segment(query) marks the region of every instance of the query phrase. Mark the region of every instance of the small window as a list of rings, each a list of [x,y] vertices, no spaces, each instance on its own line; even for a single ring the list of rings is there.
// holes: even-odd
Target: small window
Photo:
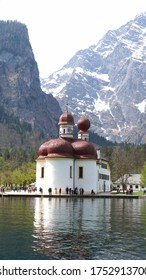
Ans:
[[[103,169],[107,169],[107,164],[103,163],[102,162],[101,166]]]
[[[79,167],[79,178],[83,178],[83,167]]]
[[[41,178],[44,178],[44,167],[41,167]]]
[[[72,166],[70,166],[70,178],[72,178]]]
[[[105,180],[109,180],[109,175],[103,174],[100,173],[99,176],[99,178]]]

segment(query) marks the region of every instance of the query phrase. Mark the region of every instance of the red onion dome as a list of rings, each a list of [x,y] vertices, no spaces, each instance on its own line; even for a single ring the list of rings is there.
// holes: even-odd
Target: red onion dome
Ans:
[[[38,155],[39,157],[43,157],[47,156],[48,152],[47,151],[48,142],[44,142],[46,143],[43,143],[40,147],[38,151]]]
[[[46,157],[73,157],[73,148],[71,144],[66,140],[62,138],[57,138],[59,139],[54,139],[50,140],[47,142],[41,145],[38,151],[39,158]]]
[[[80,118],[77,123],[78,129],[82,131],[87,131],[90,127],[90,122],[88,118],[84,116],[80,117]]]
[[[74,125],[74,119],[72,115],[72,114],[67,111],[65,112],[60,116],[59,121],[59,125],[61,125],[65,124],[66,125],[67,124]]]
[[[72,145],[74,149],[74,156],[77,158],[83,158],[96,159],[97,157],[96,151],[94,147],[90,142],[83,140],[77,140],[73,142]]]

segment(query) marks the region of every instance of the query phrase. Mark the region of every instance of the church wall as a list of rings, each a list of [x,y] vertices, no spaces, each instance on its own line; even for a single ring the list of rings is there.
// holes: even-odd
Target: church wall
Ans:
[[[36,183],[37,191],[39,191],[39,188],[44,188],[45,186],[45,178],[41,178],[41,171],[43,167],[44,169],[44,173],[45,171],[46,167],[45,169],[46,164],[45,160],[39,160],[38,162],[37,160],[36,167]]]
[[[110,170],[108,162],[102,161],[100,165],[99,163],[97,166],[98,178],[98,190],[99,192],[103,192],[110,191],[111,183]],[[108,166],[106,167],[108,168],[103,168],[102,165],[102,163]]]
[[[91,193],[92,188],[96,193],[97,189],[97,173],[96,160],[83,159],[79,159],[75,161],[75,185],[78,189],[83,188],[85,193]],[[79,168],[82,168],[83,172],[83,178],[80,178],[79,173]]]
[[[52,194],[60,193],[59,192],[60,187],[63,194],[65,191],[66,187],[71,188],[73,188],[73,159],[61,158],[46,158],[46,160],[44,160],[44,163],[40,162],[38,162],[38,172],[37,170],[38,176],[36,184],[39,192],[39,188],[42,187],[43,189],[43,194],[47,194],[49,193],[48,190],[50,187],[52,190]],[[44,172],[44,178],[41,178],[41,175],[40,170],[43,165],[45,167]],[[71,173],[72,170],[72,175]]]

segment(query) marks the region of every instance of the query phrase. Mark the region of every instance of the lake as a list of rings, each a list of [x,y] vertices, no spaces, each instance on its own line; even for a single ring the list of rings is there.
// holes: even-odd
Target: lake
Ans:
[[[146,260],[146,199],[142,198],[137,199],[109,198],[82,198],[72,197],[64,198],[18,197],[0,197],[0,260],[45,260],[49,259],[56,260],[64,259],[73,260],[102,260],[106,259],[113,260],[120,259],[135,260],[139,259]]]

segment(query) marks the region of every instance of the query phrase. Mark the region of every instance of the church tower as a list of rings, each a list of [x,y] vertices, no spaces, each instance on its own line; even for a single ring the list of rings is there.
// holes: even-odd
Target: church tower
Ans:
[[[73,138],[73,133],[74,123],[74,119],[71,113],[68,112],[68,110],[65,112],[60,116],[58,126],[59,124],[59,137],[62,138]]]
[[[78,121],[77,124],[79,130],[78,135],[78,139],[80,139],[84,140],[89,141],[89,133],[88,129],[90,128],[90,122],[88,118],[84,115],[82,115]]]

